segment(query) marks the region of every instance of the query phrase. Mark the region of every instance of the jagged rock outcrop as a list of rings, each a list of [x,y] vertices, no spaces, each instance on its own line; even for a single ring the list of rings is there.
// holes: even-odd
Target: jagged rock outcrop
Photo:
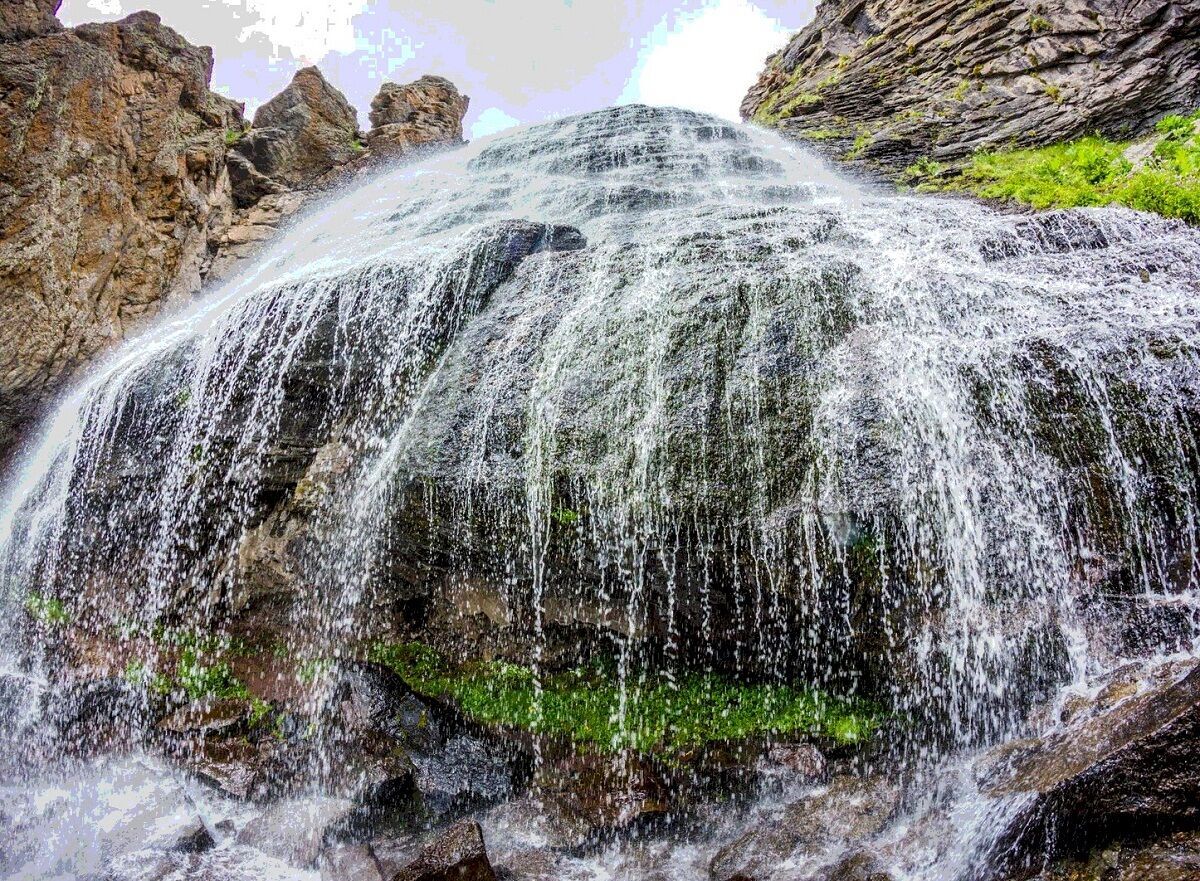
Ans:
[[[255,115],[253,128],[237,139],[230,157],[230,169],[238,206],[244,208],[254,204],[263,196],[303,187],[331,169],[350,161],[364,150],[358,136],[356,112],[342,93],[326,81],[317,67],[306,67],[298,71],[287,88],[261,107]]]
[[[1200,0],[1072,0],[1066,3],[1043,3],[1026,0],[824,0],[814,21],[767,61],[767,67],[741,103],[742,116],[830,146],[844,158],[869,161],[895,171],[925,156],[942,162],[960,159],[981,148],[1050,143],[1093,132],[1122,138],[1144,131],[1165,113],[1193,110],[1200,102]]]
[[[152,315],[198,290],[211,258],[210,245],[223,234],[232,216],[231,188],[225,166],[225,131],[242,126],[240,105],[208,90],[213,61],[211,49],[193,47],[152,13],[138,13],[120,21],[62,30],[53,19],[56,2],[25,0],[0,12],[0,141],[0,452],[12,443],[18,430],[79,366],[117,342]]]
[[[304,205],[309,193],[333,188],[372,168],[372,159],[410,153],[420,145],[461,143],[467,99],[447,80],[430,76],[408,86],[385,85],[381,121],[370,150],[361,143],[355,109],[313,66],[298,71],[289,87],[258,110],[252,128],[243,121],[242,106],[211,91],[212,51],[191,45],[152,13],[139,13],[117,22],[64,29],[54,16],[62,0],[7,0],[0,14],[0,252],[0,459],[12,448],[22,425],[35,418],[44,404],[81,367],[168,306],[197,292],[205,279],[218,277],[252,254]]]
[[[407,85],[384,83],[371,106],[372,132],[359,136],[353,110],[339,91],[329,85],[315,67],[299,71],[290,87],[257,112],[253,128],[238,137],[228,162],[238,210],[226,237],[220,243],[212,271],[213,278],[220,278],[241,261],[254,253],[302,208],[310,195],[335,189],[377,168],[380,162],[408,157],[426,150],[456,146],[463,143],[462,123],[470,101],[447,79],[429,75]]]
[[[372,151],[394,155],[430,145],[454,145],[463,141],[462,121],[469,105],[469,97],[461,94],[452,82],[442,77],[427,75],[410,84],[384,83],[371,105],[370,119],[372,126],[368,141]]]
[[[1179,828],[1195,829],[1200,818],[1200,782],[1194,770],[1200,757],[1200,670],[1191,661],[1141,669],[1134,665],[1117,671],[1082,708],[1068,704],[1066,726],[1039,739],[1021,741],[998,748],[982,765],[980,772],[987,796],[1023,798],[997,839],[992,860],[998,878],[1024,878],[1058,858],[1073,856],[1088,847],[1141,839],[1149,832],[1160,834]]]
[[[56,32],[63,28],[56,18],[56,13],[63,0],[6,0],[6,6],[0,13],[0,42],[20,40]]]

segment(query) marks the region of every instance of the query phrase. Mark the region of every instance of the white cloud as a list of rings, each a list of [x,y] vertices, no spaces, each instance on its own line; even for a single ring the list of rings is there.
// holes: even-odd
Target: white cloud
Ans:
[[[511,128],[520,124],[519,120],[509,115],[499,108],[492,106],[482,111],[476,121],[471,125],[469,134],[471,139],[483,137]]]
[[[277,50],[286,49],[301,63],[315,63],[331,52],[353,52],[357,46],[353,19],[367,9],[368,0],[224,0],[226,5],[243,8],[256,19],[242,30],[242,40],[261,33]]]
[[[747,89],[755,80],[767,56],[784,45],[792,32],[749,0],[710,0],[699,9],[678,15],[670,21],[666,17],[644,38],[637,64],[619,101],[683,107],[737,120],[740,103]]]

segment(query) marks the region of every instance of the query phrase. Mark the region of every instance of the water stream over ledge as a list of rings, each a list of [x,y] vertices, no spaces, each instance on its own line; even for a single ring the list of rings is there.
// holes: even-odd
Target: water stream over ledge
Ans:
[[[840,180],[810,155],[765,133],[684,111],[628,106],[535,126],[379,176],[307,215],[242,276],[118,350],[65,400],[12,482],[0,515],[5,717],[0,824],[13,839],[0,870],[20,878],[315,877],[331,850],[364,842],[399,853],[460,815],[479,818],[492,860],[517,878],[735,878],[747,829],[797,826],[796,804],[822,828],[773,851],[754,879],[819,879],[863,849],[898,881],[986,878],[1028,794],[982,794],[973,761],[982,751],[1063,725],[1069,705],[1134,660],[1187,666],[1197,651],[1197,396],[1200,392],[1200,234],[1180,224],[1116,209],[1009,216],[971,202],[880,193]],[[604,835],[562,844],[563,780],[593,780],[604,795]],[[280,772],[238,792],[227,754],[268,753]],[[279,814],[312,818],[317,840],[280,848]],[[234,722],[188,717],[189,704],[247,707]],[[828,756],[817,774],[795,758],[810,739]],[[347,712],[361,703],[371,736],[348,735]],[[669,797],[649,794],[647,755]],[[398,794],[400,752],[416,789]]]

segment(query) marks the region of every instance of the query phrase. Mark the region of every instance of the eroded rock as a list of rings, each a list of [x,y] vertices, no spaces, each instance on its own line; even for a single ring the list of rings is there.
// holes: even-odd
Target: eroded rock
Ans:
[[[390,157],[402,155],[423,148],[458,145],[463,142],[462,122],[469,106],[469,97],[461,94],[452,82],[442,77],[427,75],[410,84],[385,83],[371,103],[370,120],[373,127],[367,138],[372,152]]]
[[[241,106],[209,90],[212,50],[192,46],[150,13],[138,13],[117,22],[60,30],[47,17],[58,4],[25,0],[4,8],[0,50],[0,180],[0,396],[0,451],[12,443],[19,428],[81,365],[118,342],[166,306],[195,294],[211,259],[210,246],[222,237],[232,218],[231,188],[225,168],[225,131],[241,126]]]
[[[488,857],[479,825],[475,821],[463,820],[438,835],[436,839],[422,850],[419,856],[392,875],[390,881],[495,881],[496,877]]]
[[[827,0],[818,7],[816,19],[773,56],[741,105],[742,117],[778,127],[785,132],[832,146],[845,158],[873,162],[897,171],[925,156],[939,161],[956,160],[978,149],[1052,143],[1095,132],[1119,138],[1141,133],[1168,112],[1191,112],[1200,102],[1200,72],[1196,47],[1200,32],[1200,3],[1195,0],[1072,0],[1066,3],[1029,4],[1016,0],[976,3],[965,0]]]

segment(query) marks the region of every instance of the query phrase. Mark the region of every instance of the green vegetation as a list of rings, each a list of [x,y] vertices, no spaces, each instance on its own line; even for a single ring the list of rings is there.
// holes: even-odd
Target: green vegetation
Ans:
[[[207,660],[192,647],[183,650],[172,676],[152,672],[140,661],[131,661],[124,670],[124,679],[135,685],[145,687],[156,693],[165,695],[180,692],[190,700],[233,698],[247,698],[251,696],[245,685],[237,679],[228,663],[221,660]]]
[[[1037,34],[1046,32],[1052,30],[1052,23],[1042,16],[1035,15],[1030,17],[1028,24],[1032,33]]]
[[[390,667],[420,695],[451,699],[468,716],[480,722],[515,727],[607,751],[630,748],[642,751],[681,751],[715,741],[732,741],[771,734],[806,735],[828,738],[845,745],[867,740],[880,722],[876,714],[863,705],[829,697],[813,690],[776,685],[734,683],[712,675],[691,675],[674,682],[663,679],[628,686],[623,719],[621,712],[621,691],[613,675],[591,667],[545,677],[539,682],[530,668],[499,662],[481,662],[454,667],[429,647],[418,643],[375,645],[370,659]]]
[[[232,128],[225,131],[224,141],[227,146],[231,146],[239,141],[245,135],[245,130],[241,129]]]
[[[579,512],[569,509],[555,509],[550,515],[551,519],[562,526],[573,526],[579,523],[581,516]]]
[[[929,159],[915,164],[904,172],[908,183],[922,187],[966,190],[987,198],[1013,199],[1038,209],[1089,206],[1122,205],[1200,224],[1200,137],[1195,130],[1200,111],[1189,116],[1168,116],[1157,127],[1162,139],[1145,163],[1136,166],[1123,156],[1131,143],[1112,141],[1094,136],[1045,147],[980,153],[974,156],[958,177],[947,181],[934,180],[942,169]]]
[[[358,137],[356,137],[351,140],[351,148],[356,152],[361,152],[365,151],[366,147]]]
[[[67,624],[70,620],[71,616],[61,601],[52,597],[47,597],[37,592],[31,592],[26,598],[24,603],[26,611],[37,621],[43,625],[55,627]]]
[[[844,158],[848,160],[852,160],[861,156],[866,149],[871,143],[873,139],[872,133],[865,130],[860,132],[854,141],[851,147],[845,155]]]

